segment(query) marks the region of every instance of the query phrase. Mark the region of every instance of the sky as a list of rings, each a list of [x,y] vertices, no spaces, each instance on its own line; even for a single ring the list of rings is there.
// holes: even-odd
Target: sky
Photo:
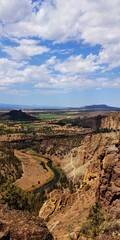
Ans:
[[[105,104],[120,107],[120,0],[62,0],[0,0],[0,103],[5,103],[29,105],[60,106],[66,106],[78,107],[95,104]]]

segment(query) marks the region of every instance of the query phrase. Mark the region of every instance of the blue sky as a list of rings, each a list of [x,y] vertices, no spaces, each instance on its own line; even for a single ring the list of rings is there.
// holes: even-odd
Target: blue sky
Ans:
[[[56,106],[71,106],[76,107],[94,104],[105,104],[120,107],[120,13],[120,0],[97,0],[44,0],[10,0],[1,0],[0,9],[0,102],[3,103]]]

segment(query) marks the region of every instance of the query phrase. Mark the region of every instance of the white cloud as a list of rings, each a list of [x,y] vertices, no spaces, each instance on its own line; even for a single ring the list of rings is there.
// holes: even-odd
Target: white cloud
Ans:
[[[38,45],[39,43],[39,41],[30,39],[21,39],[23,40],[19,40],[16,42],[20,45],[14,47],[10,46],[3,46],[3,47],[2,51],[7,53],[12,59],[14,59],[18,60],[27,58],[31,57],[35,55],[39,55],[49,51],[49,48],[45,47],[47,46],[42,46]]]
[[[30,36],[38,36],[44,39],[49,39],[54,40],[59,42],[66,41],[70,39],[74,39],[83,40],[88,43],[93,44],[99,44],[103,45],[107,43],[118,43],[120,38],[120,13],[120,0],[106,0],[108,1],[100,0],[99,1],[93,0],[78,0],[71,0],[67,1],[61,0],[49,0],[43,1],[43,3],[40,7],[37,13],[34,10],[34,6],[30,0],[10,0],[1,0],[0,11],[0,18],[4,25],[4,30],[7,34],[19,37]]]
[[[109,87],[120,87],[120,81],[118,77],[112,80],[112,77],[104,76],[104,72],[120,66],[120,0],[98,0],[71,0],[67,1],[63,0],[45,0],[41,3],[37,1],[33,4],[31,0],[1,0],[0,5],[0,37],[6,37],[17,44],[12,47],[11,45],[2,45],[2,52],[7,53],[9,59],[5,58],[0,58],[0,84],[1,88],[8,85],[18,83],[23,84],[27,82],[36,88],[48,88],[53,89],[58,88],[62,91],[68,91],[66,89],[96,87],[96,88]],[[46,52],[50,52],[50,49],[36,40],[36,38],[41,40],[53,40],[53,42],[61,43],[73,40],[77,41],[83,44],[87,43],[91,45],[99,44],[101,47],[101,52],[97,55],[90,54],[84,58],[81,54],[76,55],[72,55],[65,60],[61,60],[54,56],[39,66],[31,65],[23,60],[28,59],[36,55],[42,54]],[[98,77],[97,72],[101,73],[99,79]],[[64,49],[60,49],[60,51],[64,53]]]
[[[89,55],[85,58],[82,57],[82,55],[78,55],[69,57],[69,58],[61,63],[62,62],[58,62],[55,67],[55,70],[60,71],[58,72],[65,74],[63,73],[68,73],[72,75],[79,73],[79,74],[82,73],[87,73],[94,72],[99,69],[100,69],[100,67],[97,63],[96,61],[97,57],[94,55],[91,54]]]
[[[119,52],[116,50],[119,48],[120,40],[120,0],[106,0],[108,1],[100,0],[99,1],[93,0],[78,0],[71,0],[67,1],[61,0],[46,0],[41,3],[35,2],[34,4],[29,0],[10,0],[1,0],[0,9],[0,36],[14,37],[18,38],[19,37],[25,38],[26,37],[39,37],[43,39],[52,40],[58,42],[65,42],[73,39],[78,41],[82,41],[89,44],[94,45],[99,44],[103,47],[103,51],[100,54],[100,61],[101,63],[106,61],[106,63],[111,64],[111,67],[115,65],[120,65],[120,63],[117,59],[119,58]],[[21,45],[15,48],[7,47],[6,46],[4,50],[13,57],[16,58],[30,57],[37,53],[40,54],[46,52],[48,49],[44,46],[38,46],[34,43],[30,45],[30,44],[21,43]],[[35,7],[39,10],[34,12]],[[114,54],[114,59],[112,57]]]
[[[48,66],[55,65],[57,60],[56,56],[55,56],[51,57],[51,58],[47,60],[47,64]]]
[[[106,64],[107,62],[108,66],[109,64],[108,69],[114,69],[112,68],[120,66],[120,43],[116,44],[109,44],[104,47],[105,48],[101,50],[99,54],[98,63],[99,64]]]
[[[31,16],[32,11],[32,7],[31,2],[30,0],[1,0],[0,3],[0,20],[3,24],[3,25],[15,23],[21,22],[19,21],[26,19],[30,14]]]
[[[30,65],[26,62],[18,63],[12,60],[10,60],[3,58],[4,59],[0,59],[0,85],[2,88],[7,87],[13,87],[15,90],[15,84],[23,86],[27,84],[32,87],[32,91],[36,91],[36,89],[41,89],[41,91],[45,90],[46,88],[47,93],[49,88],[52,93],[52,91],[57,93],[59,88],[59,91],[64,92],[69,91],[74,89],[95,88],[103,88],[114,87],[112,88],[120,87],[120,79],[118,78],[114,79],[114,81],[110,78],[101,76],[96,78],[95,79],[94,72],[92,73],[84,72],[85,70],[78,72],[78,68],[77,70],[72,68],[71,71],[62,71],[58,73],[55,73],[56,65],[58,68],[58,59],[51,58],[49,62],[53,64],[51,65],[48,64],[48,61],[44,64],[37,66]]]
[[[26,80],[22,72],[21,68],[25,68],[26,64],[26,62],[19,63],[19,64],[14,61],[9,60],[5,58],[0,58],[0,86],[3,86],[12,85],[10,84],[25,82]]]

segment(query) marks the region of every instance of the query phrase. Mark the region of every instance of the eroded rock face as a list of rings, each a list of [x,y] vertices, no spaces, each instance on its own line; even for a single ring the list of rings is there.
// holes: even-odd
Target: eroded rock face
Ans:
[[[51,234],[48,230],[46,226],[43,221],[39,218],[37,218],[28,213],[22,212],[23,211],[10,210],[7,206],[3,205],[0,205],[0,220],[1,218],[0,227],[0,239],[3,240],[52,240],[53,238]]]
[[[70,239],[70,235],[73,239],[77,239],[77,236],[80,230],[80,227],[85,220],[88,214],[89,210],[90,207],[94,204],[95,200],[95,189],[96,188],[92,187],[87,192],[85,189],[79,190],[72,194],[66,191],[64,192],[60,192],[55,190],[51,193],[50,197],[45,203],[41,209],[39,213],[39,216],[45,219],[46,222],[49,229],[52,233],[55,239],[63,240],[67,239],[66,240]]]
[[[111,224],[107,227],[111,230],[112,222],[114,222],[113,230],[108,233],[109,238],[107,238],[106,234],[101,235],[98,239],[102,240],[104,239],[119,239],[119,235],[114,235],[114,231],[116,231],[115,234],[118,234],[118,230],[114,230],[114,226],[118,225],[118,229],[120,226],[117,218],[120,217],[119,210],[120,182],[120,131],[111,131],[113,132],[105,133],[91,134],[85,137],[80,147],[72,149],[72,150],[62,161],[61,165],[66,174],[68,178],[73,180],[74,184],[75,183],[80,180],[80,188],[75,191],[75,193],[71,194],[66,192],[62,193],[56,192],[51,193],[50,197],[43,206],[40,212],[40,216],[46,219],[48,228],[51,230],[56,239],[69,239],[69,236],[73,237],[73,239],[77,239],[78,233],[79,232],[83,222],[85,222],[90,209],[94,204],[97,200],[102,206],[103,210],[110,220],[107,221]],[[87,239],[81,236],[80,239]],[[66,201],[61,200],[62,198],[67,200]],[[50,209],[48,212],[48,207]]]
[[[116,113],[114,113],[106,117],[101,120],[101,126],[99,126],[103,129],[116,130],[114,131],[119,130],[120,130],[120,112]]]
[[[111,219],[110,220],[111,222],[115,220],[116,218],[116,221],[119,220],[117,223],[119,226],[119,232],[120,230],[120,139],[113,150],[113,148],[108,148],[108,151],[102,156],[100,156],[100,166],[99,183],[97,191],[97,201],[99,201],[104,209],[109,213]]]
[[[64,206],[68,205],[67,204],[67,202],[70,196],[70,193],[67,191],[63,193],[62,192],[61,190],[56,189],[50,193],[50,197],[49,198],[45,203],[41,209],[39,215],[46,220],[48,220],[46,219],[56,211],[60,211],[63,207]]]
[[[72,150],[67,156],[66,155],[62,161],[61,167],[69,179],[74,179],[74,181],[78,181],[80,178],[84,178],[85,182],[87,181],[87,175],[88,173],[88,176],[91,171],[91,166],[93,163],[95,169],[94,174],[94,178],[95,176],[99,176],[98,159],[101,154],[104,154],[108,152],[106,151],[114,151],[116,147],[115,147],[119,140],[119,131],[115,132],[103,133],[94,134],[91,134],[85,137],[81,144],[81,146],[77,148],[72,149]],[[93,177],[93,172],[92,175]],[[90,177],[89,175],[88,178]]]

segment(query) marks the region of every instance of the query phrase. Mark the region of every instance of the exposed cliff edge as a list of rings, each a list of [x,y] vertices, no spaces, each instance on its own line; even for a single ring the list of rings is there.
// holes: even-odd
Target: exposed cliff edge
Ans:
[[[107,116],[101,120],[101,124],[100,128],[103,129],[113,130],[117,131],[115,130],[120,130],[120,112],[115,112],[117,113],[112,113],[111,115]]]
[[[82,141],[80,146],[72,149],[61,161],[61,168],[65,173],[68,178],[73,181],[74,185],[74,193],[71,193],[66,190],[64,192],[60,192],[60,190],[54,190],[51,194],[50,192],[49,198],[45,203],[41,209],[39,215],[44,218],[47,222],[47,226],[52,232],[56,239],[81,239],[79,240],[94,239],[90,236],[86,238],[81,232],[82,224],[87,221],[88,216],[91,208],[97,202],[99,203],[102,209],[102,213],[104,217],[104,223],[99,235],[94,238],[96,239],[105,240],[119,239],[120,235],[120,212],[119,208],[120,200],[120,136],[119,127],[120,113],[115,113],[108,117],[104,118],[101,124],[101,129],[110,130],[105,132],[93,133],[86,136]]]
[[[76,126],[84,128],[90,128],[96,131],[106,130],[110,131],[111,130],[120,130],[120,123],[119,125],[120,119],[120,112],[113,112],[109,113],[105,112],[91,112],[93,113],[89,113],[83,117],[79,117],[75,118],[65,119],[59,120],[57,124],[61,125],[62,126],[69,124],[72,126]]]
[[[98,166],[99,159],[98,161],[100,154],[107,154],[107,150],[109,152],[111,148],[111,151],[117,151],[116,144],[118,144],[120,134],[118,130],[117,132],[101,133],[95,134],[91,134],[85,137],[83,141],[81,142],[81,146],[77,148],[72,149],[72,151],[67,155],[64,158],[61,165],[63,170],[66,174],[68,178],[74,179],[74,181],[78,181],[80,179],[86,179],[85,175],[86,177],[87,172],[89,172],[89,167],[90,169],[92,164]],[[94,179],[95,177],[97,178],[99,174],[99,168],[98,170],[96,166]]]

